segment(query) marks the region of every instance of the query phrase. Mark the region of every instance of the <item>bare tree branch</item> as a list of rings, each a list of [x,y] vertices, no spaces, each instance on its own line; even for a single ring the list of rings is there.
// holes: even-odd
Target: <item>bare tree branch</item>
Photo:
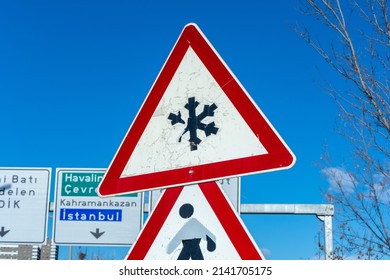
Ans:
[[[335,88],[332,82],[327,81],[327,91],[339,108],[340,125],[337,131],[350,142],[353,153],[347,162],[347,167],[341,168],[333,165],[331,161],[327,161],[326,176],[333,185],[328,191],[327,198],[338,208],[339,238],[335,252],[335,258],[343,258],[350,254],[354,254],[361,258],[379,258],[390,255],[390,79],[390,35],[389,6],[386,0],[347,1],[331,0],[305,0],[300,11],[309,18],[320,23],[331,39],[313,40],[315,33],[306,27],[295,26],[295,30],[343,80],[348,82],[348,88]],[[324,159],[331,159],[328,154]],[[346,180],[347,173],[350,179]]]

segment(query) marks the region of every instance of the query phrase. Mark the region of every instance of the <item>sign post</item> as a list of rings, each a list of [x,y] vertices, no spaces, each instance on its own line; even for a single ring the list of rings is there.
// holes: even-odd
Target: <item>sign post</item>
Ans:
[[[53,239],[55,244],[68,245],[80,244],[85,245],[108,245],[122,246],[132,245],[142,226],[143,216],[143,195],[139,193],[107,198],[103,198],[98,196],[96,189],[104,174],[105,170],[101,169],[57,169],[56,178],[55,210],[54,214]]]
[[[51,173],[51,168],[0,168],[0,243],[15,243],[19,244],[28,243],[43,244],[46,240],[49,203],[49,196]]]

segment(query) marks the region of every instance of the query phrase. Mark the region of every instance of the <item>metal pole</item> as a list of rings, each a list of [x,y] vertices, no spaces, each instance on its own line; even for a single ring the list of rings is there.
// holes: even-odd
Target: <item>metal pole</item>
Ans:
[[[250,214],[289,214],[312,215],[316,215],[320,220],[324,222],[325,260],[333,260],[333,245],[332,222],[332,218],[334,214],[334,206],[330,204],[241,204],[241,213]]]
[[[317,216],[320,220],[324,222],[324,229],[325,249],[325,259],[328,260],[333,260],[334,255],[333,254],[333,245],[332,226],[332,216],[327,215],[325,216]]]
[[[241,213],[250,214],[295,214],[308,215],[327,216],[327,215],[334,216],[334,206],[329,204],[241,204]]]

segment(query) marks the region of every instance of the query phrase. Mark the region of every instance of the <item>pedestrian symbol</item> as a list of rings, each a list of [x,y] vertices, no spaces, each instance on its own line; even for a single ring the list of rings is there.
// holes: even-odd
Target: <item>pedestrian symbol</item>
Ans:
[[[238,214],[217,182],[213,181],[181,187],[169,188],[165,190],[147,220],[138,238],[131,248],[127,257],[128,260],[246,260],[257,260],[264,259],[259,249],[242,222]]]
[[[173,238],[169,244],[168,243],[167,253],[170,254],[177,248],[181,242],[183,246],[177,260],[203,260],[204,258],[200,247],[200,243],[203,239],[207,244],[207,250],[210,252],[214,251],[216,248],[215,236],[203,225],[195,218],[191,218],[194,212],[194,208],[191,204],[187,203],[181,206],[179,212],[181,218],[185,219],[189,219],[186,223]]]

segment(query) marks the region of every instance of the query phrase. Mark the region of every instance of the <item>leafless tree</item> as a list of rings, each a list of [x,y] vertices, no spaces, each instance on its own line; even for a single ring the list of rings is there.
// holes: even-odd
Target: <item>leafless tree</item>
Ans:
[[[334,258],[343,259],[349,257],[368,259],[390,257],[390,111],[390,7],[386,0],[343,0],[304,0],[299,9],[305,16],[303,21],[307,20],[313,24],[304,23],[295,26],[296,31],[328,64],[343,82],[342,89],[339,81],[326,81],[326,90],[334,100],[339,109],[339,124],[336,130],[346,137],[352,148],[353,153],[343,165],[333,166],[331,152],[324,157],[326,165],[322,170],[331,184],[326,196],[330,202],[335,204],[337,226],[335,230],[335,243]],[[309,27],[319,22],[323,33],[318,34]]]

